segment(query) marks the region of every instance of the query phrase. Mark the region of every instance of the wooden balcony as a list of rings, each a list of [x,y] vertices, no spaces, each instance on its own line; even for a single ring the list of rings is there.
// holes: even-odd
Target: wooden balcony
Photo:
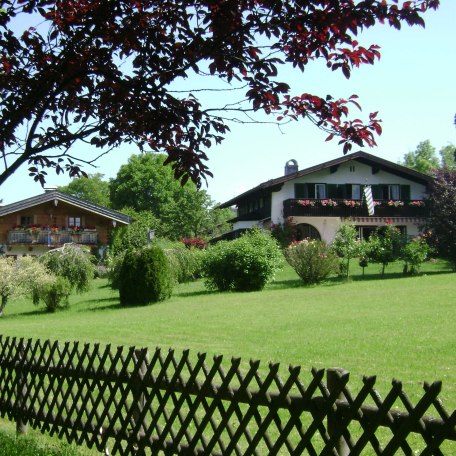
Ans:
[[[52,232],[54,231],[39,230],[34,232],[30,230],[19,230],[15,229],[8,232],[7,243],[9,245],[38,245],[59,246],[68,243],[75,243],[87,245],[96,245],[98,241],[98,233],[94,230],[81,231],[77,233],[73,233],[69,231]]]
[[[366,203],[360,200],[326,199],[289,199],[284,201],[283,211],[284,217],[296,217],[300,216],[317,217],[368,217],[368,213]],[[375,200],[374,217],[409,217],[420,218],[427,217],[428,213],[428,208],[423,205],[425,203],[414,201],[407,201],[401,202],[397,201]]]

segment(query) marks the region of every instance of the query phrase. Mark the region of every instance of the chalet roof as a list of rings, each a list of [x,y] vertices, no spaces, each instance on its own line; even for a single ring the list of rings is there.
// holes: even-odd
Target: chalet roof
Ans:
[[[422,173],[362,151],[359,151],[354,153],[343,156],[296,172],[291,174],[268,180],[249,190],[219,205],[220,208],[226,208],[237,204],[244,199],[254,194],[269,193],[280,189],[283,183],[310,174],[326,169],[333,168],[352,160],[374,167],[379,170],[387,171],[388,172],[422,184],[427,185],[432,181],[432,177]]]
[[[131,222],[131,218],[124,214],[74,196],[57,190],[52,190],[36,196],[0,207],[0,216],[2,216],[29,208],[44,203],[56,200],[61,201],[65,203],[93,213],[98,215],[123,224],[128,224]]]

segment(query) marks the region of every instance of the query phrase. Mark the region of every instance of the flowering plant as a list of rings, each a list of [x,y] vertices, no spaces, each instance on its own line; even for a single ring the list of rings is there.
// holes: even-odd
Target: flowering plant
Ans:
[[[338,205],[337,202],[331,199],[324,199],[319,201],[322,207],[336,207]]]
[[[404,206],[404,202],[399,200],[389,200],[387,203],[388,206],[393,207],[400,207]]]
[[[311,200],[307,199],[305,200],[298,200],[297,203],[298,204],[305,207],[310,206],[310,207],[314,207],[316,203],[314,200]]]
[[[408,202],[409,206],[416,207],[423,207],[425,206],[425,202],[421,200],[414,200],[412,201]]]
[[[59,232],[59,228],[55,225],[54,225],[50,227],[51,234],[55,234]]]
[[[359,200],[343,200],[343,204],[347,207],[355,208],[356,207],[361,207],[361,201]]]

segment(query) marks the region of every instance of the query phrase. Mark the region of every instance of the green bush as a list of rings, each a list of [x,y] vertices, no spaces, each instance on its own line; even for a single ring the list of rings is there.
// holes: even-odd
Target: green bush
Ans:
[[[222,241],[213,246],[209,247],[203,259],[203,274],[205,278],[205,284],[208,289],[223,291],[254,291],[263,289],[265,285],[273,279],[276,272],[283,266],[283,255],[275,239],[268,233],[258,229],[254,229],[247,232],[238,239],[231,241]]]
[[[405,262],[404,267],[404,274],[418,274],[421,266],[424,261],[428,258],[429,252],[429,247],[425,239],[420,238],[413,239],[405,245],[402,251],[402,258]]]
[[[71,286],[69,281],[63,277],[58,276],[53,280],[42,284],[37,293],[39,300],[43,301],[47,311],[50,312],[54,312],[58,309],[68,307],[69,303],[68,299],[71,292]]]
[[[339,259],[331,250],[324,241],[314,240],[304,240],[290,245],[285,251],[285,257],[301,279],[307,284],[312,284],[319,283],[332,273],[338,273],[339,269]]]
[[[168,260],[165,255],[162,249],[154,246],[137,251],[128,251],[125,255],[120,269],[119,282],[119,288],[120,302],[122,306],[145,305],[168,299],[171,296],[173,284],[173,277]]]
[[[205,252],[198,248],[193,247],[189,248],[182,244],[174,248],[165,250],[165,253],[170,263],[173,274],[177,283],[186,283],[200,278],[202,273],[202,259]]]
[[[94,263],[94,257],[83,246],[66,245],[61,249],[51,251],[40,257],[40,260],[52,274],[66,278],[70,284],[71,288],[75,288],[76,292],[80,293],[88,291],[91,281],[94,277],[96,267]]]

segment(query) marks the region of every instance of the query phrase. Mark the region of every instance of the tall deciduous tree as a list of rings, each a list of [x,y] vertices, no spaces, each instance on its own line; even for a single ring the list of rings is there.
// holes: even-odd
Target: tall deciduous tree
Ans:
[[[68,185],[59,187],[58,190],[72,195],[105,207],[110,207],[110,199],[109,182],[103,180],[104,174],[99,173],[88,175],[88,178],[82,177],[73,179]]]
[[[436,174],[432,185],[428,202],[430,214],[427,223],[427,227],[431,232],[439,252],[443,256],[449,259],[452,263],[456,271],[456,170],[440,169]]]
[[[419,143],[415,151],[406,153],[404,156],[403,165],[420,172],[427,174],[433,174],[434,171],[439,168],[439,160],[436,154],[436,149],[431,144],[429,140],[426,140]]]
[[[207,236],[213,229],[214,217],[212,213],[215,204],[206,191],[197,189],[196,185],[191,181],[182,186],[174,177],[171,168],[164,165],[166,155],[147,153],[140,155],[133,155],[125,165],[121,166],[117,175],[110,183],[111,201],[113,207],[120,210],[130,208],[139,213],[146,211],[152,215],[158,223],[154,223],[150,228],[155,230],[158,235],[167,237],[171,239],[180,239],[184,237]]]
[[[451,170],[452,169],[456,169],[456,146],[453,144],[448,144],[440,149],[439,153],[441,158],[441,163],[443,167]]]
[[[0,185],[20,167],[29,164],[29,173],[44,184],[47,167],[60,172],[66,170],[73,176],[81,172],[81,163],[96,159],[72,155],[72,146],[81,140],[99,148],[101,154],[122,143],[136,143],[139,147],[167,153],[176,175],[185,181],[189,177],[196,183],[210,173],[205,163],[207,149],[214,143],[219,143],[228,130],[228,118],[259,111],[284,119],[307,118],[329,134],[329,138],[339,136],[345,154],[353,144],[373,146],[380,129],[376,114],[371,114],[365,123],[348,118],[349,105],[357,106],[356,98],[338,99],[306,93],[292,94],[287,83],[280,78],[278,66],[288,64],[302,71],[313,59],[324,59],[329,70],[339,70],[347,79],[354,67],[372,63],[380,55],[376,44],[365,48],[356,39],[359,32],[380,22],[399,28],[402,24],[425,25],[420,13],[439,7],[439,0],[406,0],[400,7],[397,0],[371,0],[367,1],[331,0],[282,1],[260,0],[183,0],[179,1],[151,0],[136,1],[32,0],[3,0],[0,16],[0,150],[3,167],[0,177]],[[239,103],[204,107],[187,83],[182,93],[176,83],[195,75],[224,81],[227,85],[237,83],[240,90]]]

